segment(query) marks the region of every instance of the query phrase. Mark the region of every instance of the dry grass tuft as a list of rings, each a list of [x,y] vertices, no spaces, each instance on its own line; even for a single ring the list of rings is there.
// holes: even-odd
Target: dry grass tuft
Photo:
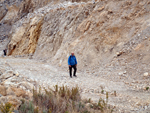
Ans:
[[[33,89],[33,101],[29,101],[29,102],[22,100],[22,103],[19,109],[19,113],[25,113],[29,112],[34,113],[90,113],[92,112],[99,113],[107,111],[107,113],[110,113],[111,111],[107,104],[107,102],[109,101],[104,101],[101,97],[98,103],[92,103],[90,98],[88,101],[85,101],[81,100],[80,94],[79,91],[79,87],[76,86],[76,87],[71,88],[71,89],[66,86],[58,87],[58,85],[56,85],[55,84],[54,89],[49,88],[47,89],[44,88],[44,92],[41,91],[41,88],[38,89],[38,91]],[[108,100],[108,94],[107,92],[106,99]],[[90,107],[89,105],[90,102]],[[88,107],[87,105],[88,103]]]
[[[3,104],[5,105],[1,104],[0,107],[0,111],[3,113],[11,113],[13,110],[13,105],[11,103],[7,102],[8,103]]]

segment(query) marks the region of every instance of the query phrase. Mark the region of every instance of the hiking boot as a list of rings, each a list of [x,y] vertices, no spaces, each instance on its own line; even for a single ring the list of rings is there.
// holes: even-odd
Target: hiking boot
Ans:
[[[77,77],[75,74],[74,77]]]
[[[69,77],[72,78],[72,76]]]

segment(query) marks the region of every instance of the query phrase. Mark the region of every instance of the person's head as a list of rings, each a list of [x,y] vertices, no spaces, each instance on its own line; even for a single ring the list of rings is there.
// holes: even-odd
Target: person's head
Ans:
[[[72,51],[71,55],[74,56],[74,53]]]

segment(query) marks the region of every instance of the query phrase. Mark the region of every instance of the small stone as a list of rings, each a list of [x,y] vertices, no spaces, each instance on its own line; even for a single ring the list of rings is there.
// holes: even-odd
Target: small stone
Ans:
[[[138,106],[140,106],[142,105],[138,102],[136,102],[137,107]]]
[[[18,78],[19,75],[19,72],[16,71],[15,74]]]
[[[144,75],[146,77],[150,74],[147,72],[145,72]]]
[[[116,53],[117,56],[121,56],[124,52],[121,51],[119,52]]]
[[[127,82],[125,82],[125,84],[130,84]]]
[[[122,72],[117,73],[120,75],[121,75],[125,74]]]
[[[149,107],[146,106],[143,108],[147,109]]]
[[[128,72],[124,71],[123,74],[126,74]]]
[[[99,12],[103,10],[105,7],[104,6],[97,9]]]

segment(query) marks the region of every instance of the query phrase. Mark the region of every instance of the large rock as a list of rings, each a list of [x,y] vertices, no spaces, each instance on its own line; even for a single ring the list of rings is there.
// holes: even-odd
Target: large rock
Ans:
[[[14,92],[17,97],[25,97],[26,95],[26,91],[25,91],[20,88],[17,88],[13,87],[11,88],[13,92]]]

